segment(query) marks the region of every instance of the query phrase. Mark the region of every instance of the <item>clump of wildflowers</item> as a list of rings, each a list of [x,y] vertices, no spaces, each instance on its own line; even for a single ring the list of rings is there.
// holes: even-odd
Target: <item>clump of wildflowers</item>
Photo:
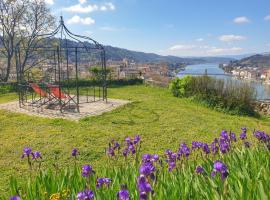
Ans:
[[[177,154],[172,152],[172,151],[168,149],[165,154],[166,156],[166,161],[168,164],[168,171],[172,171],[175,167],[176,169],[176,165],[177,157],[178,157]]]
[[[38,159],[41,160],[42,158],[41,153],[38,151],[33,152],[31,148],[29,147],[25,147],[23,150],[23,155],[22,153],[21,159],[24,159],[26,156],[28,163],[28,164],[31,170],[32,168],[32,162],[30,158],[32,157],[32,161],[33,160],[37,161]],[[39,169],[41,165],[41,164],[40,162],[39,165]]]
[[[214,167],[212,174],[211,174],[213,177],[216,176],[217,173],[220,173],[221,175],[222,180],[226,180],[224,179],[227,178],[228,174],[229,175],[227,167],[224,163],[219,160],[216,160],[214,163],[213,169]]]
[[[119,152],[120,148],[120,144],[116,141],[113,139],[109,144],[109,146],[106,150],[107,155],[111,156],[112,157],[116,156],[115,155],[115,151],[118,150]]]
[[[91,190],[85,189],[87,190],[82,191],[77,194],[77,200],[92,200],[94,197],[94,192]]]
[[[125,141],[126,145],[125,149],[123,150],[123,154],[126,158],[131,152],[132,155],[136,154],[138,145],[140,144],[141,139],[139,135],[137,135],[133,138],[135,139],[131,139],[130,137],[126,137]]]

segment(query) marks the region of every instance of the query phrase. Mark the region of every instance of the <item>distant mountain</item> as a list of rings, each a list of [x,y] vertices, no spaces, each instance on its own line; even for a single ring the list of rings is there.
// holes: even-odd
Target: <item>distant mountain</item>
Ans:
[[[135,51],[109,46],[105,46],[107,59],[116,60],[121,60],[125,58],[127,58],[136,62],[142,63],[153,62],[162,62],[160,61],[168,62],[172,64],[179,63],[193,64],[212,63],[227,63],[235,59],[231,58],[221,57],[187,57],[167,56],[162,56],[157,54],[151,53],[147,53]]]
[[[270,68],[270,54],[268,53],[264,53],[266,54],[258,54],[248,57],[241,59],[242,60],[232,62],[231,65],[233,67],[241,66],[242,67],[262,68]]]
[[[105,46],[106,54],[106,59],[109,60],[120,61],[126,58],[130,60],[132,60],[138,63],[148,63],[163,62],[167,62],[171,64],[193,64],[214,63],[226,63],[236,59],[225,57],[186,57],[168,56],[164,56],[153,53],[148,53],[136,51],[129,50],[121,48],[109,46]],[[70,46],[74,47],[78,46],[82,47],[84,46],[93,47],[93,44],[91,44],[87,42],[79,43],[77,41],[66,39],[68,40],[61,40],[62,46]],[[41,41],[44,46],[49,45],[56,44],[60,40],[56,38],[47,38],[43,41]],[[75,56],[74,52],[69,52],[69,57],[70,55],[71,60],[75,60]],[[83,57],[82,60],[86,60],[89,58]],[[0,47],[1,49],[2,45],[0,42]]]

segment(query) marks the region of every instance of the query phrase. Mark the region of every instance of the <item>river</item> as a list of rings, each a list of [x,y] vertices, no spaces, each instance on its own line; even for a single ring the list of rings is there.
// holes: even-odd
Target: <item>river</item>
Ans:
[[[204,74],[207,70],[207,74],[210,76],[215,76],[216,78],[227,79],[231,79],[244,82],[250,84],[250,86],[255,88],[257,93],[257,99],[270,99],[270,85],[265,84],[258,81],[243,80],[239,80],[232,76],[225,74],[225,73],[221,68],[220,69],[218,64],[198,64],[194,65],[189,65],[182,71],[178,73],[178,77],[182,77],[186,75],[187,74],[195,75],[196,74]]]

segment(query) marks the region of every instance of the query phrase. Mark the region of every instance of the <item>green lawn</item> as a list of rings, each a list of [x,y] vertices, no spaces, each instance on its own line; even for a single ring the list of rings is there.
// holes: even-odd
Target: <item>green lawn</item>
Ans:
[[[5,193],[8,186],[7,182],[11,174],[15,174],[23,178],[28,175],[25,171],[27,167],[26,161],[20,159],[21,154],[23,147],[30,146],[35,150],[39,150],[44,154],[44,159],[49,158],[45,163],[55,163],[58,165],[64,165],[72,161],[70,158],[70,153],[73,147],[78,147],[81,153],[80,159],[80,163],[88,163],[98,167],[102,167],[102,161],[105,159],[104,150],[111,138],[122,139],[128,135],[140,134],[144,142],[142,152],[155,153],[162,153],[168,148],[176,149],[181,141],[185,141],[189,143],[193,140],[199,140],[208,142],[220,133],[222,129],[232,130],[239,134],[241,126],[245,126],[252,130],[255,128],[270,132],[270,120],[245,117],[232,116],[214,111],[191,102],[187,99],[174,98],[168,90],[169,89],[141,86],[128,86],[109,89],[108,93],[110,98],[128,99],[134,102],[109,113],[104,114],[100,116],[83,119],[79,122],[57,119],[47,119],[12,113],[0,109],[0,194]],[[16,94],[0,95],[0,104],[16,98]]]

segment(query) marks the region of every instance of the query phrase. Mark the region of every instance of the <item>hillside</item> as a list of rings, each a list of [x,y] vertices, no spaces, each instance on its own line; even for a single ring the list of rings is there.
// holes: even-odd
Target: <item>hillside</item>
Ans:
[[[241,59],[242,60],[232,62],[231,65],[233,67],[237,67],[239,66],[244,67],[261,68],[270,68],[270,54],[260,55],[262,54],[258,54],[256,55],[251,56]]]
[[[160,62],[167,62],[171,64],[181,63],[188,64],[214,63],[227,63],[234,59],[230,57],[186,57],[168,56],[164,56],[153,53],[148,53],[136,51],[134,51],[122,48],[114,47],[107,45],[105,47],[107,60],[121,61],[125,58],[128,58],[129,60],[133,60],[138,63]],[[90,47],[93,45],[87,42],[84,42],[80,44],[79,45],[77,41],[66,39],[68,40],[62,40],[62,45],[65,46],[66,44],[73,47],[78,46],[82,46],[84,45]],[[43,44],[55,44],[55,42],[59,42],[57,38],[52,38],[50,39],[46,39]],[[70,53],[71,59],[75,60],[74,53]],[[0,42],[0,49],[2,45]]]
[[[160,62],[162,61],[172,63],[172,64],[177,63],[195,64],[208,63],[213,63],[228,62],[235,59],[230,58],[220,57],[192,57],[184,58],[186,57],[168,56],[162,56],[157,54],[151,53],[147,53],[135,51],[109,46],[105,46],[106,51],[107,59],[116,60],[121,60],[125,58],[127,58],[136,62],[144,63],[149,62]]]

